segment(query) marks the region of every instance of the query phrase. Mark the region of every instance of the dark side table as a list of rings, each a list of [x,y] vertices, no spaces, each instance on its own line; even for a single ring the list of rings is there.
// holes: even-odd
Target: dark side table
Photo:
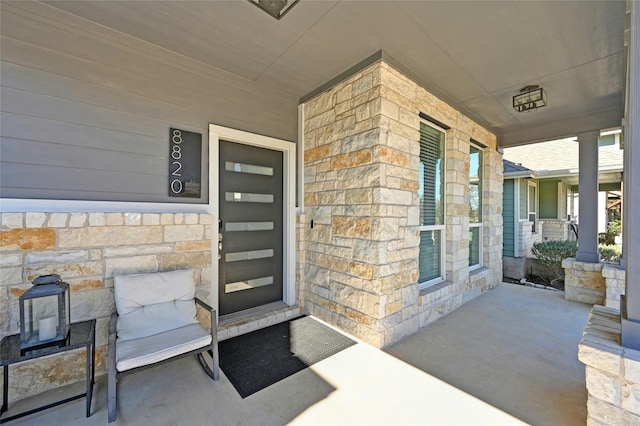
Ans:
[[[68,339],[54,346],[24,351],[20,350],[20,334],[5,336],[0,343],[0,364],[3,368],[3,400],[0,413],[0,424],[81,398],[86,397],[86,417],[90,416],[91,403],[95,374],[95,329],[96,319],[71,324]],[[86,348],[86,386],[85,393],[77,395],[36,408],[1,419],[1,415],[8,410],[8,378],[10,365],[55,354],[66,352],[82,348]]]

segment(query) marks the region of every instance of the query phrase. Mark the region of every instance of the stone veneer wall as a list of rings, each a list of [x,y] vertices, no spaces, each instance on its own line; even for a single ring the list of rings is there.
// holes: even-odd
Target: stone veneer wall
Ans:
[[[591,263],[578,261],[574,258],[563,259],[562,266],[565,270],[565,300],[593,304],[603,304],[605,300],[606,286],[605,279],[602,274],[603,263]]]
[[[602,275],[605,279],[606,290],[605,299],[605,306],[612,308],[619,309],[620,305],[621,295],[625,295],[625,285],[626,271],[622,269],[621,270],[619,265],[611,264],[604,264],[602,271]]]
[[[621,346],[621,327],[619,310],[596,305],[592,309],[589,321],[579,346],[578,358],[585,366],[586,385],[588,392],[588,425],[640,425],[640,352]]]
[[[97,318],[96,361],[98,374],[104,373],[104,359],[107,352],[108,318],[114,309],[113,280],[114,275],[195,268],[198,295],[207,300],[210,289],[211,257],[211,215],[204,214],[162,213],[30,213],[1,213],[0,221],[0,336],[19,333],[19,296],[32,286],[30,282],[39,275],[56,273],[71,286],[71,322]],[[84,351],[67,354],[12,366],[9,381],[11,401],[55,387],[84,379]]]
[[[501,279],[502,221],[502,177],[501,156],[496,150],[496,137],[413,82],[384,62],[378,62],[355,74],[304,104],[305,239],[304,296],[305,310],[379,347],[387,346],[458,307],[465,301],[499,283]],[[421,291],[418,286],[419,220],[419,116],[421,112],[452,128],[447,131],[446,170],[446,281]],[[484,232],[483,250],[485,267],[469,275],[468,242],[469,151],[471,138],[485,145],[484,156],[483,208]]]
[[[531,257],[531,249],[534,243],[541,242],[543,233],[543,221],[538,221],[536,224],[536,233],[531,232],[533,222],[526,220],[519,220],[519,234],[517,252],[515,257]]]
[[[570,222],[564,219],[544,219],[539,222],[542,229],[542,239],[545,241],[553,240],[558,241],[564,241],[568,240],[568,226]]]

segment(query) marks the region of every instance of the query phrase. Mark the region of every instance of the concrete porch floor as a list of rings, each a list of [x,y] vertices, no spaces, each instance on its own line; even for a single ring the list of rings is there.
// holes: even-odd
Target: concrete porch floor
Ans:
[[[526,423],[540,425],[584,425],[586,421],[586,392],[583,365],[577,360],[577,347],[588,318],[590,306],[564,301],[560,293],[508,284],[502,284],[426,328],[384,351],[359,343],[317,364],[243,400],[222,372],[219,382],[213,382],[203,373],[194,356],[123,378],[119,384],[117,425],[436,425],[449,424],[490,425]],[[107,425],[106,382],[102,377],[95,386],[91,418],[84,418],[84,399],[13,421],[11,425]],[[22,411],[33,401],[25,400],[12,405],[10,412]],[[41,405],[43,396],[32,398]]]

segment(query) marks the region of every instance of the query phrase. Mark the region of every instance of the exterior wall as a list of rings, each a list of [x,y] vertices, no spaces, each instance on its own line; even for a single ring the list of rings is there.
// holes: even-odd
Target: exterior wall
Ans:
[[[0,197],[22,198],[176,202],[168,193],[169,128],[174,127],[202,134],[202,197],[198,199],[180,199],[181,203],[207,202],[207,144],[208,124],[212,123],[292,141],[296,139],[298,97],[269,89],[265,86],[157,47],[66,13],[40,2],[0,2],[2,22],[0,161]]]
[[[540,219],[555,219],[562,218],[562,216],[558,216],[559,211],[558,198],[558,179],[542,179],[538,181],[539,199],[539,208],[538,210]]]
[[[427,92],[384,62],[379,62],[361,71],[307,102],[304,107],[305,214],[308,222],[305,245],[304,296],[305,310],[379,347],[387,346],[460,306],[463,302],[500,282],[502,246],[502,178],[501,155],[496,152],[496,137]],[[447,131],[446,172],[446,281],[421,291],[418,286],[419,202],[419,116],[421,112],[452,128]],[[483,250],[485,267],[470,276],[468,265],[468,234],[469,155],[470,137],[485,145],[483,202],[484,244]]]
[[[520,220],[519,225],[519,232],[518,245],[516,257],[531,257],[531,249],[534,243],[542,241],[542,235],[544,227],[544,223],[541,221],[536,222],[536,233],[532,233],[533,222],[526,220]]]
[[[621,346],[621,334],[620,311],[602,306],[594,306],[591,312],[590,319],[579,346],[578,356],[580,361],[585,364],[586,376],[586,384],[588,392],[588,412],[587,425],[640,425],[640,352]]]
[[[565,241],[569,239],[569,221],[562,219],[544,219],[539,222],[542,232],[541,231],[543,241]]]
[[[561,181],[560,185],[561,187],[560,189],[561,193],[560,198],[560,209],[559,218],[563,219],[567,219],[567,216],[569,213],[568,199],[569,191],[565,183]]]
[[[517,257],[503,256],[503,276],[508,278],[520,280],[525,277],[526,274],[527,258]]]
[[[515,216],[516,214],[514,204],[514,179],[507,179],[504,181],[503,196],[503,256],[513,257],[515,254]]]
[[[612,308],[619,309],[620,305],[621,295],[625,295],[625,284],[626,272],[624,269],[620,269],[620,265],[610,264],[605,264],[602,269],[602,274],[605,279],[606,290],[605,299],[605,306]]]
[[[0,213],[0,335],[19,333],[19,297],[26,291],[37,276],[54,273],[70,284],[71,322],[96,318],[96,362],[98,374],[104,373],[109,317],[114,310],[113,279],[114,275],[195,268],[198,295],[209,301],[211,262],[211,216],[207,214],[185,213],[40,213]],[[11,368],[9,383],[9,397],[14,400],[65,384],[84,380],[84,354],[76,353],[53,357],[46,361],[26,362]]]
[[[594,304],[603,304],[605,300],[606,286],[606,282],[602,273],[603,263],[592,263],[576,261],[574,258],[569,258],[562,261],[562,266],[565,270],[565,300]]]

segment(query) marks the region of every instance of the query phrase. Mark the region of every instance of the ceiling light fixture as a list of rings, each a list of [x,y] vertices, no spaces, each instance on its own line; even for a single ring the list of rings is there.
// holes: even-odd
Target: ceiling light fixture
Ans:
[[[299,0],[249,0],[249,2],[255,5],[279,21]]]
[[[547,105],[546,91],[538,85],[530,85],[521,89],[519,94],[513,96],[513,108],[519,112],[523,112],[533,110]]]

